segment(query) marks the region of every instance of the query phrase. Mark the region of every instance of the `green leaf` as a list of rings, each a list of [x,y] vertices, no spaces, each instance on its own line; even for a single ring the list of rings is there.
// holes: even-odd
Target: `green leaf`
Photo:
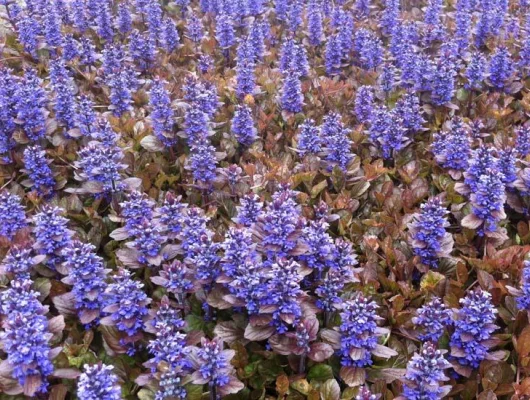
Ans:
[[[203,386],[201,385],[188,384],[185,388],[186,388],[187,396],[187,400],[200,400],[202,396],[203,390]]]
[[[333,378],[333,372],[331,366],[326,364],[317,364],[310,369],[307,376],[307,379],[310,380],[325,381]]]
[[[154,398],[154,394],[151,390],[147,389],[143,388],[145,389],[141,389],[137,394],[138,399],[141,400],[153,400]]]
[[[311,196],[312,198],[316,198],[327,186],[328,185],[327,180],[324,179],[323,181],[312,187],[311,192]]]
[[[321,400],[339,400],[340,396],[340,387],[338,383],[335,379],[329,379],[321,386],[320,390],[321,396]]]

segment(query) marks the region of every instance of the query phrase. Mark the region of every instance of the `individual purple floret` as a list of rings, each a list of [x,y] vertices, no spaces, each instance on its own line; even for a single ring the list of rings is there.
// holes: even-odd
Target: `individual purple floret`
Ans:
[[[434,297],[433,299],[417,310],[417,316],[412,319],[413,323],[421,329],[418,338],[423,341],[428,341],[437,342],[443,334],[446,328],[452,324],[452,311],[444,305],[440,298]]]

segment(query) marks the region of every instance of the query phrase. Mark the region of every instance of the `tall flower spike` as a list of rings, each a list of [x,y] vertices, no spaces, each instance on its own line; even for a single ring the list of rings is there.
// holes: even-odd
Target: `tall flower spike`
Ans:
[[[438,268],[438,263],[440,258],[449,256],[453,247],[453,240],[452,235],[444,229],[450,225],[446,217],[449,213],[446,208],[441,203],[440,199],[435,197],[430,199],[421,206],[421,212],[415,215],[414,220],[410,223],[409,228],[411,234],[414,253],[419,256],[422,264],[432,268]]]
[[[303,277],[298,271],[300,266],[297,262],[284,259],[280,259],[271,265],[271,278],[267,284],[265,295],[262,299],[262,305],[273,311],[271,325],[275,326],[277,333],[285,333],[294,322],[298,320],[302,315],[301,299],[305,295],[300,286]]]
[[[428,341],[437,342],[443,334],[446,328],[452,324],[452,311],[446,307],[439,297],[434,297],[434,298],[417,310],[417,316],[412,319],[413,323],[420,328],[421,331],[417,338],[423,341]]]
[[[37,58],[37,53],[39,42],[39,35],[41,31],[40,27],[37,21],[32,17],[25,15],[17,21],[17,28],[18,38],[20,42],[24,47],[24,50],[32,56]]]
[[[488,350],[492,346],[490,338],[493,332],[498,328],[495,324],[497,310],[493,306],[490,294],[481,290],[469,292],[465,298],[460,300],[462,307],[457,313],[454,323],[455,330],[451,337],[450,343],[451,349],[451,356],[459,365],[464,367],[464,370],[472,368],[478,368],[482,360],[486,358]],[[465,372],[460,370],[457,372]]]
[[[383,92],[388,93],[392,91],[397,84],[397,71],[395,66],[391,63],[387,62],[381,67],[381,71],[379,75],[378,82],[379,86]]]
[[[25,169],[22,171],[26,172],[30,179],[32,185],[40,196],[52,196],[56,183],[54,175],[49,165],[52,162],[46,158],[46,152],[39,145],[27,147],[24,151],[24,163]]]
[[[341,317],[342,321],[339,330],[341,334],[340,348],[341,360],[342,365],[348,367],[364,367],[372,365],[371,352],[374,351],[377,345],[377,322],[380,318],[377,314],[377,304],[360,294],[358,294],[355,299],[345,302]]]
[[[19,104],[27,100],[19,98],[21,82],[13,75],[11,70],[6,68],[0,68],[0,153],[1,159],[5,162],[9,162],[11,158],[10,151],[16,144],[12,136],[17,126],[16,121],[19,110]],[[30,103],[25,103],[27,107]]]
[[[520,291],[516,299],[517,305],[520,310],[530,311],[530,262],[527,258],[524,262],[523,268],[521,274],[521,282]]]
[[[256,66],[253,55],[253,51],[251,47],[251,42],[243,40],[239,42],[237,53],[236,78],[237,85],[236,86],[236,92],[239,98],[243,98],[249,94],[253,94],[256,84],[255,68]]]
[[[135,231],[133,240],[127,243],[126,246],[134,250],[136,254],[137,261],[142,264],[146,264],[150,266],[158,266],[164,258],[160,253],[163,245],[167,238],[163,233],[163,227],[160,226],[156,220],[148,220],[147,218],[143,218]]]
[[[235,34],[233,21],[231,17],[225,13],[217,14],[216,21],[216,33],[215,35],[220,47],[223,49],[227,49],[234,45],[235,41]]]
[[[341,67],[343,54],[343,50],[342,43],[338,35],[334,33],[334,35],[329,36],[326,46],[325,53],[325,66],[327,75],[338,75],[341,71]]]
[[[171,99],[169,94],[165,87],[166,82],[159,79],[155,79],[149,93],[149,104],[151,108],[151,122],[153,127],[153,131],[155,135],[165,146],[169,147],[175,144],[176,140],[174,129],[174,112],[171,106]]]
[[[468,189],[467,194],[477,192],[479,182],[481,175],[485,175],[488,169],[492,170],[497,168],[497,164],[498,160],[493,156],[493,150],[489,147],[485,145],[481,145],[477,150],[474,150],[470,160],[468,168],[464,174],[465,179],[464,182]]]
[[[154,357],[146,363],[151,367],[151,371],[155,372],[160,363],[166,363],[173,370],[180,372],[189,368],[190,364],[186,357],[188,352],[185,333],[178,331],[184,327],[185,323],[179,316],[179,312],[171,306],[167,298],[163,298],[159,308],[152,323],[155,332],[156,338],[150,341],[148,347],[150,352]]]
[[[424,123],[426,122],[422,115],[423,112],[421,108],[420,103],[419,97],[415,94],[411,92],[406,92],[399,100],[396,104],[396,113],[402,118],[404,127],[410,132],[415,133],[421,131]]]
[[[189,159],[187,169],[191,170],[193,175],[193,179],[201,184],[208,186],[212,183],[216,176],[216,169],[217,159],[215,147],[210,144],[208,138],[202,138],[191,145]]]
[[[472,209],[472,213],[466,216],[462,221],[462,225],[472,229],[477,229],[478,236],[489,236],[499,231],[498,224],[501,220],[507,218],[504,209],[504,204],[506,200],[505,186],[503,182],[504,175],[497,170],[488,168],[483,175],[480,176],[476,185],[476,191],[471,193],[470,198]]]
[[[521,126],[515,129],[516,139],[515,148],[520,158],[525,158],[530,152],[530,128],[525,126]]]
[[[96,114],[94,110],[94,104],[90,97],[86,95],[81,95],[77,101],[76,120],[76,124],[80,131],[83,136],[90,136],[96,122]]]
[[[202,22],[195,13],[191,13],[187,18],[187,35],[193,42],[198,43],[203,39],[204,35],[204,28]]]
[[[444,134],[438,133],[434,135],[432,150],[435,156],[436,161],[445,168],[456,171],[465,171],[468,167],[469,158],[471,155],[471,143],[468,131],[465,126],[463,121],[461,118],[455,117],[451,122],[450,130]]]
[[[356,117],[359,122],[364,124],[370,121],[371,119],[374,106],[374,94],[372,86],[361,86],[357,91],[354,108]]]
[[[444,398],[450,392],[451,386],[445,386],[441,387],[440,383],[449,380],[443,370],[452,367],[444,357],[445,351],[437,350],[435,346],[431,343],[427,341],[424,345],[420,353],[416,353],[408,363],[406,373],[404,379],[404,397],[408,399],[423,399],[436,400]]]
[[[263,213],[259,217],[255,227],[255,231],[260,240],[260,244],[264,249],[267,256],[271,259],[281,257],[286,257],[292,250],[296,248],[301,230],[303,221],[301,217],[301,211],[300,207],[295,200],[295,192],[289,189],[282,188],[275,193],[271,202]]]
[[[50,75],[53,89],[55,93],[54,106],[56,119],[64,126],[67,131],[75,127],[76,117],[76,109],[77,107],[71,80],[68,69],[66,67],[63,60],[59,59],[51,63]]]
[[[137,335],[141,333],[144,327],[144,320],[146,319],[148,312],[147,306],[151,301],[142,290],[144,284],[134,280],[131,274],[128,270],[120,269],[117,274],[113,276],[113,282],[106,289],[105,294],[108,301],[106,306],[103,311],[107,312],[111,315],[101,320],[101,323],[106,325],[114,324],[119,331],[124,333],[128,336],[123,342],[124,344],[133,342],[137,339]]]
[[[321,129],[321,136],[324,142],[324,151],[326,155],[327,169],[331,171],[337,165],[342,171],[346,171],[350,162],[355,157],[351,150],[352,142],[350,138],[350,130],[343,127],[340,115],[334,113],[330,113],[324,117]]]
[[[111,106],[109,106],[115,116],[119,117],[128,111],[132,109],[132,94],[129,85],[129,77],[127,71],[123,70],[111,75],[108,84],[111,90],[110,93],[110,98]]]
[[[180,36],[176,26],[172,19],[166,18],[165,20],[164,18],[161,34],[164,48],[166,52],[170,53],[176,50],[180,44]]]
[[[232,129],[231,129],[237,140],[241,145],[248,147],[252,145],[256,141],[257,137],[257,131],[255,127],[252,115],[252,111],[247,104],[237,106],[236,111],[232,120]]]
[[[20,84],[16,93],[17,107],[17,122],[22,125],[22,128],[27,137],[32,141],[36,141],[45,135],[46,131],[46,121],[47,113],[44,108],[47,102],[47,98],[46,93],[42,87],[42,80],[37,75],[35,70],[28,68],[25,72],[24,81]]]
[[[516,166],[517,161],[515,148],[509,147],[499,150],[498,154],[499,158],[498,163],[498,167],[503,176],[502,180],[508,190],[513,189],[513,185],[517,178],[517,172],[518,170]]]
[[[121,389],[118,383],[118,377],[112,372],[114,367],[101,364],[90,365],[86,364],[84,366],[84,372],[80,375],[77,386],[77,394],[80,400],[93,400],[97,399],[106,400],[118,400],[122,399]]]
[[[73,286],[72,291],[75,301],[75,306],[82,324],[89,324],[99,318],[102,309],[105,305],[103,294],[107,286],[106,280],[107,272],[104,267],[102,258],[96,255],[94,246],[90,244],[85,244],[78,241],[73,241],[63,250],[63,254],[65,261],[63,265],[69,275],[61,281],[65,283]]]
[[[492,56],[488,68],[489,76],[489,80],[493,87],[498,90],[503,89],[508,82],[515,70],[514,63],[511,55],[508,50],[504,47],[499,47]]]
[[[63,262],[62,252],[64,248],[70,244],[73,233],[67,226],[69,220],[61,215],[64,211],[60,208],[47,205],[33,217],[35,226],[34,232],[36,240],[34,247],[38,250],[39,254],[45,255],[49,258],[48,265],[55,269],[56,264]]]
[[[48,387],[46,379],[54,370],[51,360],[51,350],[49,342],[52,336],[50,332],[46,315],[48,308],[43,306],[38,299],[39,293],[31,289],[32,280],[12,280],[9,288],[1,294],[1,308],[0,313],[4,315],[3,326],[4,330],[0,335],[3,346],[3,350],[7,355],[7,362],[12,368],[12,375],[24,389],[24,394],[32,398],[36,392],[46,392]]]
[[[208,384],[209,390],[213,392],[212,398],[215,398],[217,394],[221,396],[231,393],[236,393],[245,386],[235,377],[234,367],[229,363],[235,353],[233,350],[223,350],[223,343],[218,339],[209,340],[205,338],[201,338],[201,348],[193,347],[191,349],[194,355],[193,360],[195,371],[191,377],[194,384]]]
[[[354,47],[356,53],[357,53],[361,67],[366,70],[376,69],[382,62],[383,60],[384,49],[381,40],[372,31],[362,28],[355,33]]]
[[[0,273],[4,274],[8,273],[14,275],[15,279],[29,279],[33,268],[39,262],[41,257],[34,257],[31,248],[27,248],[15,246],[11,246],[8,252],[0,265]]]
[[[309,41],[312,46],[316,46],[320,45],[323,39],[323,19],[321,11],[319,2],[316,0],[310,0],[307,11],[307,23],[308,27]]]
[[[27,226],[28,225],[25,214],[25,210],[18,195],[9,193],[10,192],[4,190],[0,192],[0,236],[4,236],[11,240],[19,230]]]
[[[233,219],[233,221],[244,226],[249,227],[253,225],[258,219],[262,212],[263,204],[260,200],[259,196],[254,193],[251,193],[241,198],[240,205],[236,206],[237,211],[237,215]]]
[[[322,149],[322,139],[319,128],[315,126],[315,121],[311,119],[306,119],[303,124],[300,125],[300,130],[298,135],[297,146],[300,156],[304,156],[308,154],[318,154]]]
[[[118,6],[116,23],[116,27],[119,32],[123,35],[128,34],[132,29],[132,19],[128,4],[126,3],[120,3]]]
[[[303,107],[304,101],[301,84],[300,78],[297,72],[291,69],[287,75],[287,76],[284,75],[281,99],[282,110],[292,113],[296,113],[301,112]]]

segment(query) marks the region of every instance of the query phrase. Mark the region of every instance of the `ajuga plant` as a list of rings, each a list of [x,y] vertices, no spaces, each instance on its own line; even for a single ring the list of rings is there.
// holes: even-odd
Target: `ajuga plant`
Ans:
[[[525,323],[529,309],[530,197],[530,79],[530,0],[420,0],[409,4],[395,0],[127,0],[0,0],[2,39],[0,61],[0,398],[133,399],[137,400],[290,398],[356,399],[520,398],[529,397]]]

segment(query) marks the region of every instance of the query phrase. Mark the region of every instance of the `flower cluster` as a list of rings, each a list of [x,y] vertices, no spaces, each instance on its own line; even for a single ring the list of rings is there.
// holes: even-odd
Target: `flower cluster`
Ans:
[[[421,329],[421,332],[418,336],[420,340],[427,341],[437,342],[443,334],[446,328],[452,324],[452,313],[443,303],[438,297],[434,297],[434,298],[417,310],[417,316],[412,320],[415,325]]]
[[[84,372],[80,375],[77,387],[77,393],[80,400],[92,400],[97,399],[114,400],[118,400],[122,398],[121,389],[118,383],[118,377],[113,372],[113,366],[101,364],[89,365],[88,364],[84,366]]]
[[[355,298],[349,301],[345,302],[343,311],[341,313],[341,323],[340,327],[341,339],[340,345],[341,363],[343,366],[364,367],[372,365],[371,352],[377,347],[377,335],[378,331],[377,322],[380,318],[377,314],[377,304],[373,301],[365,297],[359,293]]]
[[[455,330],[451,337],[450,343],[451,349],[451,355],[461,366],[473,368],[478,368],[480,362],[486,358],[489,349],[492,345],[491,340],[491,334],[498,328],[494,323],[496,319],[496,311],[491,302],[491,295],[481,290],[477,290],[469,293],[465,298],[460,300],[462,307],[457,313],[454,323]]]
[[[412,246],[416,255],[420,257],[421,263],[427,266],[435,268],[438,266],[439,258],[449,256],[453,247],[453,239],[451,234],[444,229],[450,225],[446,218],[448,211],[441,203],[440,198],[431,198],[421,206],[421,212],[415,215],[415,219],[409,224],[409,229],[412,239]]]
[[[75,304],[81,323],[88,324],[99,318],[102,309],[105,305],[103,294],[107,288],[106,277],[108,271],[104,268],[102,259],[95,254],[95,247],[89,244],[85,244],[78,241],[73,241],[63,250],[63,254],[65,261],[63,265],[69,275],[63,279],[63,282],[72,286],[72,293],[74,297]]]
[[[20,197],[15,194],[12,194],[6,191],[2,191],[0,194],[0,236],[4,236],[11,240],[17,232],[28,225],[26,220],[25,211],[21,201]]]
[[[121,268],[117,274],[112,277],[114,282],[106,287],[105,294],[107,306],[103,310],[111,315],[102,319],[101,323],[105,325],[115,325],[117,329],[127,335],[122,341],[125,344],[130,344],[137,340],[145,325],[144,321],[147,316],[148,312],[147,306],[151,301],[142,290],[143,284],[134,280],[130,272]]]
[[[0,335],[5,353],[7,353],[7,361],[12,369],[12,376],[23,388],[24,394],[31,397],[37,392],[46,392],[48,387],[46,378],[55,370],[51,361],[52,353],[49,342],[52,336],[46,316],[47,308],[40,303],[37,292],[32,289],[32,283],[30,279],[12,280],[9,288],[1,294],[2,305],[0,311],[5,318],[3,322],[4,332]]]
[[[447,394],[451,387],[447,386],[441,387],[439,383],[449,380],[444,373],[444,369],[450,368],[449,362],[445,359],[441,350],[437,350],[435,346],[430,342],[426,342],[423,347],[420,353],[416,353],[408,363],[405,377],[404,396],[408,399],[430,399],[434,400],[444,398]]]

